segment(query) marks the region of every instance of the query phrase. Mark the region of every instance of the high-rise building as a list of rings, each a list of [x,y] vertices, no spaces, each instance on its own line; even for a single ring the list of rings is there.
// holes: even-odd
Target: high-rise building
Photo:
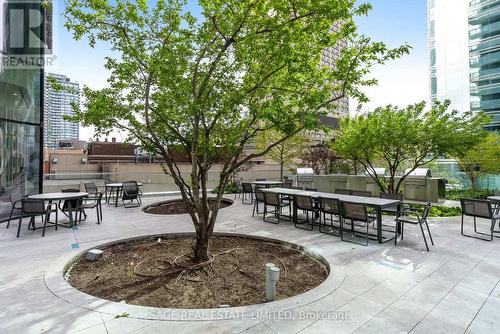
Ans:
[[[31,194],[40,192],[42,188],[42,159],[41,155],[43,108],[43,101],[41,92],[43,79],[43,68],[37,61],[41,60],[43,65],[44,45],[33,43],[35,41],[44,42],[45,22],[35,28],[30,20],[32,16],[39,17],[44,15],[45,9],[40,6],[40,2],[28,1],[12,1],[0,0],[0,222],[8,219],[11,209],[11,199],[21,195]]]
[[[428,38],[430,57],[430,95],[432,101],[443,101],[447,99],[451,101],[450,109],[465,112],[470,110],[469,71],[469,61],[468,16],[469,0],[428,0]]]
[[[69,78],[64,75],[50,73],[46,76],[53,79],[57,84],[53,86],[47,79],[44,83],[44,102],[45,106],[44,125],[44,147],[49,148],[54,148],[58,147],[60,141],[79,139],[79,124],[63,119],[65,116],[74,114],[73,107],[74,104],[79,105],[80,101],[80,93],[79,84],[75,82],[71,82]]]
[[[471,111],[477,111],[481,110],[484,111],[492,116],[492,122],[488,127],[489,130],[500,131],[500,0],[471,0],[470,4],[468,21],[469,27],[470,65],[471,70],[470,75]]]

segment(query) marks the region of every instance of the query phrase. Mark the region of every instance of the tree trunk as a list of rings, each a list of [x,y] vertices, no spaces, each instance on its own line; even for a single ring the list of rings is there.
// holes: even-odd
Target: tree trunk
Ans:
[[[206,261],[209,259],[209,237],[205,230],[203,233],[197,233],[196,242],[194,246],[194,260],[198,263]]]
[[[281,182],[283,179],[284,165],[282,162],[280,165],[280,178]]]

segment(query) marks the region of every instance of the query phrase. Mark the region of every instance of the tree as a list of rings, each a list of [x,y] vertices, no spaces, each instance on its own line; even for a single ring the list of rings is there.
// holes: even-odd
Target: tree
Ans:
[[[302,154],[301,159],[303,163],[307,166],[312,168],[315,174],[319,175],[322,172],[326,173],[330,173],[333,171],[335,162],[341,158],[327,145],[319,145],[310,147],[307,151]]]
[[[468,150],[465,154],[458,158],[458,163],[460,168],[468,177],[471,183],[472,189],[476,191],[477,184],[476,184],[479,177],[487,174],[500,173],[500,135],[497,133],[490,133],[484,140],[475,146]]]
[[[310,143],[310,140],[302,134],[300,133],[291,137],[270,149],[266,155],[269,158],[280,165],[280,180],[284,179],[283,178],[284,167],[291,168],[293,167],[295,162]],[[270,129],[269,131],[261,132],[256,138],[255,142],[257,151],[261,151],[266,150],[268,146],[280,140],[284,134]]]
[[[106,67],[110,72],[109,87],[101,90],[83,89],[85,103],[72,120],[95,126],[97,133],[106,133],[113,128],[126,131],[131,139],[152,152],[163,161],[165,172],[172,177],[187,205],[196,233],[194,262],[203,262],[209,259],[209,241],[214,228],[225,187],[234,171],[251,159],[265,155],[290,137],[304,130],[317,128],[319,117],[335,107],[335,102],[348,95],[366,102],[366,97],[358,88],[376,84],[376,80],[366,79],[371,67],[410,52],[407,44],[393,50],[358,33],[353,17],[367,14],[371,7],[365,3],[357,7],[354,0],[324,1],[290,0],[198,0],[202,18],[195,18],[187,9],[183,0],[134,1],[68,0],[65,12],[66,26],[77,40],[85,37],[93,48],[100,40],[110,45],[112,52],[106,59]],[[244,147],[260,133],[270,129],[284,134],[266,148],[241,158]],[[207,176],[213,163],[221,164],[218,190],[213,208],[208,207]],[[325,49],[346,44],[333,68],[320,65],[321,53]],[[172,154],[177,150],[187,151],[190,161],[190,176],[183,176]]]
[[[414,104],[402,109],[390,105],[378,108],[369,114],[343,119],[340,123],[340,127],[334,147],[342,156],[359,162],[383,192],[399,193],[406,177],[416,169],[430,163],[439,157],[460,156],[479,143],[486,136],[483,127],[489,118],[484,115],[468,113],[460,114],[455,111],[448,111],[449,101],[443,103],[435,102],[429,111],[425,111],[425,102]],[[386,167],[389,174],[387,182],[375,172],[375,167]],[[401,172],[404,167],[409,169],[396,182],[396,173]]]

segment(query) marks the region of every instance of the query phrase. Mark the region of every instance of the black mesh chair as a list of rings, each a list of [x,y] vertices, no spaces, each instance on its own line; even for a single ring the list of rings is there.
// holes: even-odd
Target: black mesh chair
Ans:
[[[128,182],[123,182],[122,187],[122,202],[124,207],[126,208],[139,207],[142,203],[140,196],[140,192],[139,187],[136,181],[126,181]],[[134,204],[134,201],[138,202],[136,203],[138,204]]]
[[[305,187],[304,190],[306,191],[317,192],[318,190],[317,188],[311,187]]]
[[[84,198],[79,206],[79,217],[78,221],[81,221],[82,217],[82,213],[86,215],[85,210],[88,209],[86,210],[96,209],[97,220],[97,224],[100,224],[102,220],[102,201],[103,193],[97,193],[97,194],[87,198]]]
[[[49,219],[50,213],[55,213],[56,215],[55,229],[57,230],[57,216],[58,212],[56,203],[52,203],[46,206],[44,200],[22,199],[21,202],[21,211],[18,225],[17,236],[19,239],[21,226],[23,218],[30,217],[30,222],[28,228],[31,226],[34,231],[35,227],[35,217],[40,216],[42,217],[43,226],[42,237],[44,237],[45,233],[46,226]]]
[[[372,197],[372,195],[370,191],[352,190],[350,190],[350,195],[354,196],[367,197]]]
[[[314,226],[314,222],[316,221],[319,216],[319,209],[315,205],[313,198],[311,196],[297,195],[293,195],[293,205],[296,210],[302,210],[306,215],[306,219],[301,221],[296,217],[294,224],[296,228],[306,229],[309,230],[313,230]],[[309,225],[309,227],[303,227],[304,224]],[[309,219],[309,213],[311,213],[311,219]]]
[[[404,225],[406,224],[419,225],[426,247],[427,251],[429,251],[427,240],[424,232],[423,225],[425,224],[432,245],[434,245],[431,233],[428,224],[427,220],[431,206],[431,203],[427,203],[424,208],[420,215],[417,209],[406,208],[403,210],[401,212],[396,219],[396,223],[401,225],[401,241],[404,237]],[[397,243],[397,229],[396,227],[395,236],[395,246]]]
[[[340,226],[335,226],[334,223],[336,222],[340,224],[341,214],[341,205],[339,200],[334,198],[330,198],[318,197],[319,205],[319,210],[322,215],[322,220],[320,216],[319,232],[324,233],[331,234],[336,236],[340,236]],[[329,215],[329,219],[327,221],[327,215]]]
[[[252,204],[253,202],[253,188],[251,183],[242,183],[242,203],[245,204]],[[250,198],[250,202],[245,202],[245,199],[246,201],[248,197]]]
[[[464,236],[488,241],[492,241],[494,237],[500,237],[494,233],[500,233],[500,231],[495,231],[495,226],[497,222],[500,222],[500,207],[493,207],[493,203],[487,200],[471,199],[461,199],[462,218],[461,221],[461,234]],[[464,217],[466,216],[473,217],[473,221],[474,231],[477,235],[468,235],[464,233]],[[489,230],[489,233],[481,232],[477,231],[477,218],[481,218],[489,220],[491,222]],[[487,236],[487,239],[480,236]]]
[[[289,179],[286,179],[281,186],[281,187],[286,188],[292,188],[293,184],[293,180]]]
[[[398,217],[400,214],[403,208],[403,194],[389,193],[379,193],[379,198],[383,199],[398,200],[402,203],[398,204],[397,204],[389,206],[390,207],[385,207],[382,211],[383,214],[394,215],[392,216]],[[376,229],[376,224],[374,223],[372,228]],[[383,228],[384,227],[388,226],[386,224],[382,224]],[[391,230],[387,230],[392,232],[394,232]]]
[[[264,207],[263,220],[270,223],[279,224],[283,216],[283,209],[288,207],[288,212],[287,219],[290,220],[291,216],[290,203],[286,203],[281,201],[279,193],[264,192]],[[277,221],[270,220],[266,220],[266,216],[268,213],[273,214]],[[269,206],[275,209],[271,211],[267,211]]]
[[[22,192],[20,187],[16,187],[16,188],[12,190],[9,194],[9,198],[12,206],[7,224],[6,228],[9,228],[10,223],[13,217],[14,218],[18,218],[21,213],[22,208],[21,203],[21,201],[23,197]]]
[[[351,190],[347,189],[335,189],[335,194],[349,195],[351,194]]]
[[[80,214],[80,218],[81,219],[77,220],[78,214],[80,212],[83,201],[82,199],[68,199],[70,200],[65,200],[62,202],[62,206],[61,207],[61,202],[59,202],[59,208],[61,212],[71,220],[70,214],[71,215],[72,215],[74,211],[75,215],[75,224],[77,224],[82,221],[81,218],[82,215]],[[71,188],[68,189],[62,189],[63,194],[64,193],[76,193],[80,192],[79,189]],[[85,212],[83,212],[84,220],[88,217],[87,216]]]
[[[85,191],[90,194],[95,194],[99,193],[96,184],[93,182],[89,182],[91,183],[84,183]]]
[[[361,245],[368,246],[369,238],[369,225],[377,218],[368,214],[367,205],[363,203],[345,202],[341,202],[341,206],[342,218],[340,224],[340,234],[342,240]],[[362,243],[355,241],[356,232],[355,227],[366,227],[366,231],[364,233],[365,243]],[[351,226],[350,230],[353,238],[349,239],[344,238],[344,224],[346,219],[351,220]],[[359,223],[354,225],[354,222]]]
[[[242,192],[242,183],[240,179],[236,179],[238,180],[235,180],[236,191],[234,195],[234,199],[241,196]]]
[[[265,204],[264,192],[262,190],[258,189],[256,189],[255,192],[255,199],[252,216],[253,218],[256,212],[258,213],[256,214],[260,214],[263,212],[259,212],[259,203]]]

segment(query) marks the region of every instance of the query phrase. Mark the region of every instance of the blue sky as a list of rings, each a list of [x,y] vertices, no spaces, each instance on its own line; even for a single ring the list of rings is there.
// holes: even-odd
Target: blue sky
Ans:
[[[374,68],[371,76],[379,79],[379,86],[365,89],[371,101],[362,109],[372,109],[378,106],[389,104],[404,106],[408,104],[428,99],[429,94],[428,73],[427,26],[426,0],[369,0],[360,2],[370,2],[374,7],[368,17],[359,17],[358,22],[360,31],[376,40],[383,41],[393,48],[407,42],[413,47],[411,54],[388,64]],[[64,7],[64,0],[57,0],[54,31],[55,53],[57,57],[52,67],[47,68],[47,71],[64,74],[83,85],[96,89],[105,87],[108,74],[104,68],[104,57],[109,54],[109,50],[103,43],[98,43],[95,49],[90,48],[85,41],[74,42],[70,33],[63,27],[64,19],[61,14]],[[82,129],[80,137],[87,140],[92,133],[92,129]],[[355,110],[357,104],[351,101],[351,110]],[[191,5],[192,10],[196,11],[196,6]]]

